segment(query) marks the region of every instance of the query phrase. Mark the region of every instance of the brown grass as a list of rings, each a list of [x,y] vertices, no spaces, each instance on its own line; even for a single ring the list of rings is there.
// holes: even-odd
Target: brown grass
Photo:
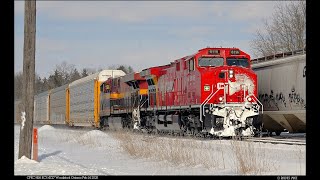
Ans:
[[[275,163],[270,161],[266,156],[265,150],[261,147],[254,147],[253,143],[245,142],[236,140],[230,140],[230,144],[222,143],[221,142],[214,145],[209,141],[200,141],[192,139],[185,139],[177,137],[175,138],[168,138],[164,137],[134,134],[127,131],[118,131],[111,134],[120,142],[120,143],[123,150],[132,156],[138,158],[146,158],[159,161],[167,161],[174,165],[195,166],[201,166],[207,169],[235,169],[237,174],[244,174],[242,175],[251,174],[258,175],[264,172],[269,172],[276,168]],[[226,165],[225,158],[233,160],[233,163]],[[230,158],[229,156],[235,156]]]
[[[302,148],[298,148],[298,149],[295,153],[297,157],[299,166],[297,174],[301,175],[305,175],[305,172],[302,166],[303,166],[303,164],[302,160],[305,159],[305,152],[304,154]]]
[[[202,166],[208,169],[218,167],[218,159],[210,150],[209,144],[207,143],[190,140],[185,140],[181,138],[171,138],[173,139],[163,137],[133,134],[129,132],[125,131],[118,131],[111,134],[117,139],[118,139],[123,150],[129,154],[134,157],[140,158],[141,157],[154,160],[161,161],[167,161],[175,165],[197,166],[198,165]]]
[[[236,170],[238,174],[248,175],[246,174],[259,175],[263,173],[261,172],[269,172],[273,170],[276,168],[275,163],[271,162],[266,155],[264,148],[262,148],[260,143],[249,142],[245,142],[236,140],[232,140],[230,141],[231,145],[231,149],[234,153],[235,158],[233,158],[235,162],[236,166]],[[254,145],[258,145],[260,147],[254,147]]]

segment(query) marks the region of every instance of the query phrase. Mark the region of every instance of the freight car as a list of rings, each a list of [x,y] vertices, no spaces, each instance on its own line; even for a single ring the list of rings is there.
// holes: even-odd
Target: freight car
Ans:
[[[298,50],[300,51],[289,52],[277,54],[273,56],[254,59],[252,67],[258,76],[259,90],[258,98],[264,104],[264,114],[262,115],[263,127],[264,131],[268,131],[269,133],[274,132],[278,135],[285,130],[285,129],[291,133],[302,133],[306,132],[306,57],[305,50]]]

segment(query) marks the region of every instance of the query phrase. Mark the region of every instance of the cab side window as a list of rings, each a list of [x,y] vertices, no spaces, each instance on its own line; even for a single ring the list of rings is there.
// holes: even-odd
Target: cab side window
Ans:
[[[194,58],[190,59],[188,62],[188,66],[189,72],[194,71]]]
[[[109,84],[105,84],[104,93],[109,93],[110,91],[110,85]]]

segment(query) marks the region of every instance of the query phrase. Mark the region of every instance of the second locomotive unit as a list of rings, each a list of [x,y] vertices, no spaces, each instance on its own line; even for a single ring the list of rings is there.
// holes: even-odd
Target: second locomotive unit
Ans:
[[[106,126],[110,128],[122,128],[126,127],[130,128],[143,130],[149,132],[163,132],[199,135],[226,136],[252,136],[258,133],[261,128],[262,124],[258,117],[259,111],[263,112],[263,108],[257,97],[257,76],[251,68],[250,57],[248,54],[237,48],[208,48],[201,49],[195,53],[173,61],[169,64],[145,69],[139,72],[116,77],[111,77],[101,84],[100,89],[100,99],[99,106],[100,126]]]

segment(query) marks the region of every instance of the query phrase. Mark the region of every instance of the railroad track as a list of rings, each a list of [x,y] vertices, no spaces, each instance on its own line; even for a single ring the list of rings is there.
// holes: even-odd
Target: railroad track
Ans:
[[[286,138],[282,137],[278,138],[268,137],[254,137],[250,138],[244,138],[243,141],[260,142],[266,143],[281,144],[298,145],[306,145],[306,141],[305,138]]]
[[[126,129],[123,131],[128,131],[135,134],[146,134],[150,135],[150,138],[155,137],[173,137],[187,139],[209,140],[225,140],[230,139],[242,141],[258,142],[267,143],[278,144],[299,145],[306,145],[306,141],[304,136],[297,136],[299,137],[289,135],[277,137],[252,137],[232,138],[221,138],[217,137],[213,138],[208,137],[204,137],[199,134],[197,135],[191,135],[185,134],[184,136],[176,135],[178,134],[162,133],[158,134],[154,133],[149,133],[151,134],[141,131],[132,131],[132,129]],[[92,127],[70,127],[62,125],[52,125],[53,127],[58,128],[66,128],[70,129],[86,131],[87,130],[96,130],[96,128]],[[103,130],[101,131],[105,131],[107,130]]]
[[[166,134],[154,134],[153,132],[152,137],[173,137],[185,139],[194,139],[207,141],[207,140],[211,141],[218,140],[234,140],[243,141],[256,142],[267,143],[278,144],[297,145],[306,145],[306,142],[305,137],[293,137],[295,136],[289,137],[291,136],[287,137],[240,137],[242,138],[236,137],[228,137],[230,138],[222,137],[213,137],[215,138],[209,137],[197,136],[196,134],[195,136],[187,135],[183,136]],[[138,133],[140,132],[136,132],[134,133]]]
[[[267,143],[278,144],[297,145],[306,145],[306,143],[305,136],[296,136],[292,135],[292,136],[289,135],[277,137],[246,137],[236,138],[238,137],[231,138],[233,137],[226,138],[220,137],[222,138],[217,137],[211,138],[213,137],[204,137],[200,135],[188,135],[182,136],[178,135],[166,134],[158,134],[152,133],[152,136],[155,137],[176,137],[186,139],[208,140],[232,140],[230,139],[242,141],[258,142]],[[141,133],[139,132],[134,132],[137,133]]]

